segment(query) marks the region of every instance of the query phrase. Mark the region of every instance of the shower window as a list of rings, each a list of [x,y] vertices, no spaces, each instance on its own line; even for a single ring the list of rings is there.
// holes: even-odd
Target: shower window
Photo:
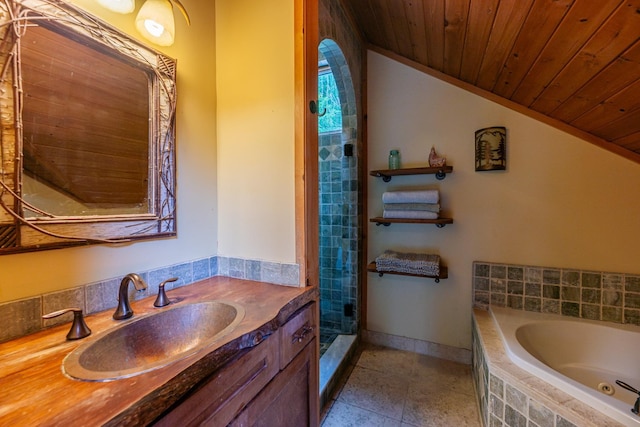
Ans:
[[[342,112],[339,94],[335,78],[326,60],[319,61],[318,78],[318,96],[321,115],[318,120],[318,133],[339,132],[342,130]]]

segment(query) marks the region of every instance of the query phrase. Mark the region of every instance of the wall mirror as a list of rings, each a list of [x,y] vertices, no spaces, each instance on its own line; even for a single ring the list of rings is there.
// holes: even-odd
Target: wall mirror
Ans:
[[[47,249],[94,243],[122,244],[137,239],[176,236],[175,169],[175,61],[148,47],[82,10],[59,0],[0,0],[0,254]]]

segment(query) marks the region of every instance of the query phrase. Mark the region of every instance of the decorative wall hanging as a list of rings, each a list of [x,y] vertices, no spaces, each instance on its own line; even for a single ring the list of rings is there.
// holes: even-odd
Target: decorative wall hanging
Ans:
[[[502,170],[506,169],[506,127],[490,127],[475,131],[475,170],[479,171]]]

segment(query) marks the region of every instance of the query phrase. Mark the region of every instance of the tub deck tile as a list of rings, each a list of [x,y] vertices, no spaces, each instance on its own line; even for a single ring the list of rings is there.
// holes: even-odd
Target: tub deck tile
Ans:
[[[555,418],[555,427],[623,427],[623,425],[552,385],[520,368],[511,361],[505,351],[502,341],[489,312],[484,310],[474,309],[474,322],[475,334],[482,343],[474,344],[483,352],[482,356],[486,360],[488,372],[492,383],[496,384],[500,381],[504,382],[505,395],[504,404],[504,419],[499,418],[499,414],[490,411],[489,414],[481,414],[482,419],[487,420],[485,425],[504,425],[496,423],[502,421],[511,426],[521,425],[522,421],[521,414],[525,419],[524,425],[551,426],[550,419]],[[499,399],[492,389],[491,395]],[[522,402],[521,396],[525,396],[526,402]],[[513,394],[510,398],[508,389]],[[472,366],[477,369],[475,362]],[[477,376],[482,374],[473,372]],[[480,407],[484,409],[481,402]],[[516,395],[513,390],[517,391]]]

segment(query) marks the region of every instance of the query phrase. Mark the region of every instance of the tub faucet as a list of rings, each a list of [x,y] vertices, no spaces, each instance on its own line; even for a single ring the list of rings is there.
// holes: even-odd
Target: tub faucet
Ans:
[[[128,294],[128,285],[129,281],[133,283],[137,291],[141,291],[147,289],[147,284],[142,278],[142,277],[135,273],[125,275],[120,284],[118,300],[118,305],[116,310],[113,315],[113,318],[117,320],[121,320],[129,318],[133,315],[133,311],[130,306]]]
[[[638,390],[626,383],[620,380],[615,380],[616,384],[629,391],[638,395],[636,399],[635,403],[631,411],[633,413],[640,416],[640,390]]]

